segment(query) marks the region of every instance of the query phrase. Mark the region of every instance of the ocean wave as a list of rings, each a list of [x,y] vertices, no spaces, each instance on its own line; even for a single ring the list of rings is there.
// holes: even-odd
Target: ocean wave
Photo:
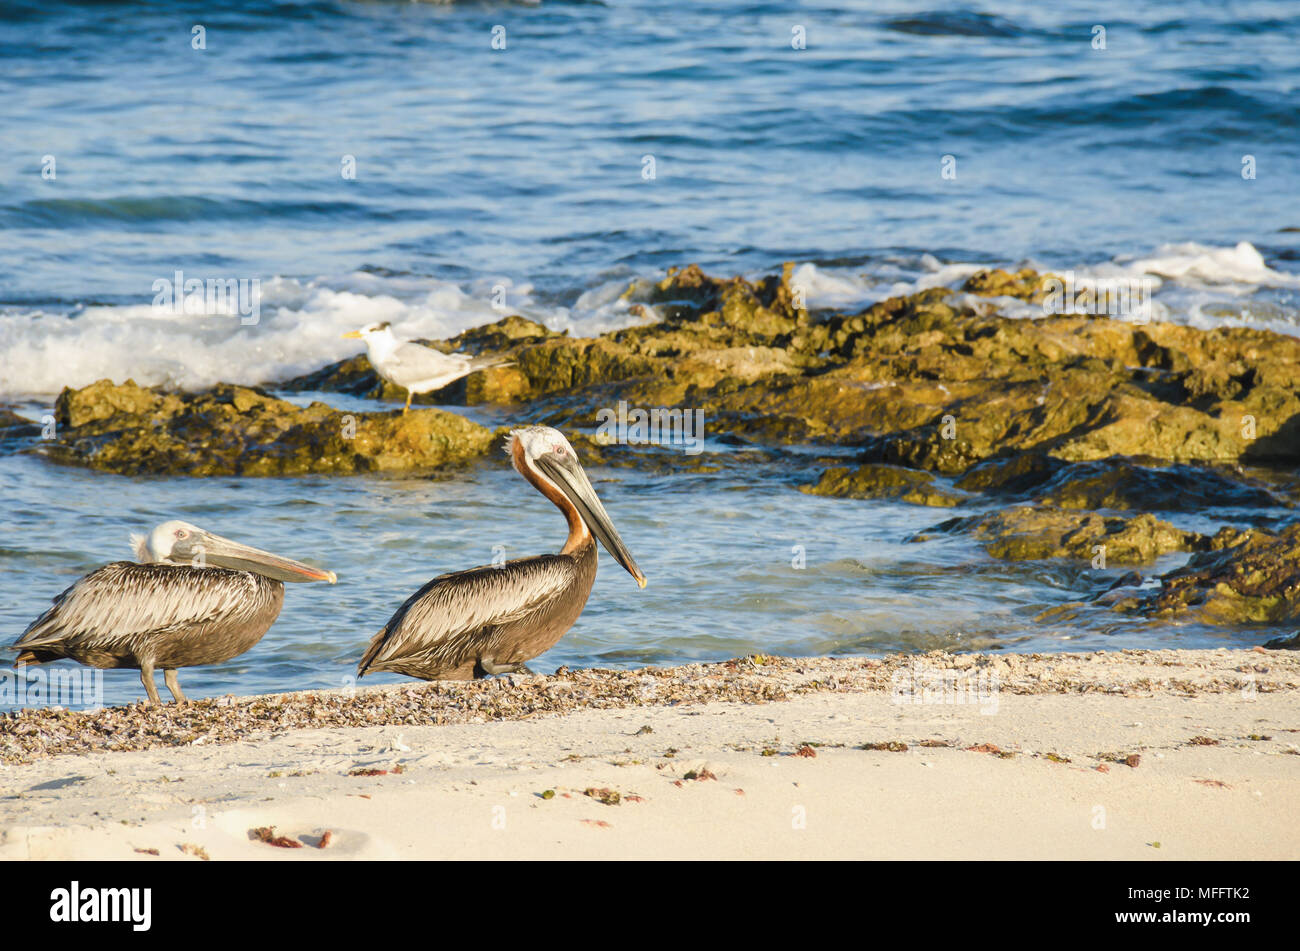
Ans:
[[[951,36],[997,38],[1013,38],[1026,35],[1026,30],[1012,21],[998,15],[971,11],[934,11],[908,16],[899,16],[886,19],[883,24],[886,29],[907,34],[930,36]]]
[[[1263,257],[1253,245],[1243,241],[1230,248],[1208,246],[1192,242],[1160,246],[1152,256],[1131,261],[1124,266],[1131,272],[1153,275],[1195,287],[1214,287],[1246,294],[1259,287],[1300,288],[1300,275],[1281,272],[1268,267]]]
[[[103,378],[196,389],[217,383],[272,384],[359,352],[355,342],[342,339],[342,334],[372,321],[389,321],[403,337],[441,339],[514,313],[536,320],[554,330],[593,334],[643,321],[620,296],[627,283],[602,284],[581,294],[572,306],[542,306],[533,301],[533,287],[503,278],[478,281],[467,287],[433,279],[358,272],[337,278],[308,281],[280,278],[261,283],[256,323],[244,323],[239,313],[205,304],[199,313],[177,313],[168,305],[156,308],[152,302],[114,306],[84,306],[62,314],[47,309],[15,311],[0,315],[0,394],[15,396],[49,396],[66,386],[81,386]],[[494,287],[505,288],[505,308],[493,307]]]
[[[46,228],[63,229],[110,224],[142,225],[196,222],[253,220],[258,221],[276,218],[365,221],[377,216],[388,220],[419,219],[419,212],[397,208],[384,209],[348,201],[263,201],[246,199],[216,198],[198,195],[144,195],[91,199],[34,199],[10,205],[0,205],[0,228]]]

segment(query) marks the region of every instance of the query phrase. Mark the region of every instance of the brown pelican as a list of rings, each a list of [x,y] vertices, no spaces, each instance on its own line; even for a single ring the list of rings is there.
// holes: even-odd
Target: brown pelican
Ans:
[[[413,395],[426,393],[437,390],[474,371],[499,366],[508,365],[508,361],[487,357],[473,357],[460,353],[445,354],[432,348],[410,341],[402,342],[395,337],[388,322],[370,324],[358,330],[344,334],[344,338],[359,338],[365,341],[369,361],[380,377],[408,391],[403,414],[408,411]]]
[[[155,668],[162,668],[167,687],[176,701],[185,701],[177,676],[177,668],[219,663],[243,653],[255,645],[278,617],[284,598],[284,582],[336,581],[335,574],[223,538],[182,521],[169,521],[156,527],[148,537],[130,536],[138,562],[113,562],[80,579],[54,599],[54,606],[33,622],[9,649],[21,651],[13,666],[44,663],[66,657],[93,667],[138,669],[150,702],[161,703],[154,681]]]
[[[443,575],[429,582],[404,603],[371,642],[358,667],[358,677],[370,672],[390,671],[424,679],[465,679],[520,670],[525,662],[549,649],[568,631],[583,610],[596,577],[597,562],[596,538],[644,589],[646,581],[611,522],[567,439],[559,431],[539,425],[512,431],[506,449],[515,469],[565,515],[570,533],[560,554],[546,554]]]

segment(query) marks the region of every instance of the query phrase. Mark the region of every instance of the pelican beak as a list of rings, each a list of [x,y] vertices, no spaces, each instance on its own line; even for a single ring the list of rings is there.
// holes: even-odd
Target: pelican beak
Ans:
[[[236,570],[253,572],[283,582],[304,582],[325,581],[333,585],[338,580],[334,572],[310,567],[303,563],[248,546],[211,533],[205,533],[191,544],[183,555],[190,557],[191,561]]]
[[[535,461],[539,469],[554,482],[576,507],[581,517],[592,533],[615,559],[638,583],[639,587],[644,588],[647,582],[611,521],[586,474],[573,456],[569,454],[563,456],[549,453]]]
[[[340,335],[344,339],[360,339],[364,335],[359,331],[351,331]]]

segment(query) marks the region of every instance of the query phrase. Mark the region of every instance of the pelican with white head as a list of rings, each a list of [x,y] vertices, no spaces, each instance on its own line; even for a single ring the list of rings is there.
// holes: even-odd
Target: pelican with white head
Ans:
[[[283,603],[284,582],[337,582],[334,573],[228,539],[178,519],[160,524],[147,535],[130,535],[137,562],[113,562],[87,575],[56,597],[51,608],[34,621],[9,649],[20,652],[14,666],[45,663],[66,657],[91,667],[139,669],[150,702],[160,703],[154,679],[154,669],[163,669],[166,684],[176,701],[184,701],[176,669],[220,663],[246,652],[257,643],[278,617]]]

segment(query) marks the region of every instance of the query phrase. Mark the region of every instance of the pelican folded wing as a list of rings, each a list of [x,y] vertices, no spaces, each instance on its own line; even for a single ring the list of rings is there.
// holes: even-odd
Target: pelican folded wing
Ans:
[[[137,666],[138,654],[153,654],[159,663],[168,652],[187,649],[182,643],[154,644],[160,635],[193,629],[197,635],[181,639],[196,653],[225,653],[216,643],[200,644],[202,633],[223,622],[240,628],[268,613],[277,616],[283,599],[283,587],[270,581],[264,584],[249,573],[213,568],[115,562],[90,573],[53,599],[53,606],[34,621],[10,648],[24,652],[19,659],[43,662],[65,656],[97,667]]]
[[[428,676],[428,671],[452,672],[470,668],[483,657],[493,658],[501,645],[501,633],[515,627],[526,627],[541,613],[552,607],[556,598],[573,585],[580,570],[573,559],[560,555],[544,555],[451,573],[435,578],[409,598],[374,638],[359,665],[359,676],[369,672],[389,671]],[[511,658],[495,657],[504,664]]]

